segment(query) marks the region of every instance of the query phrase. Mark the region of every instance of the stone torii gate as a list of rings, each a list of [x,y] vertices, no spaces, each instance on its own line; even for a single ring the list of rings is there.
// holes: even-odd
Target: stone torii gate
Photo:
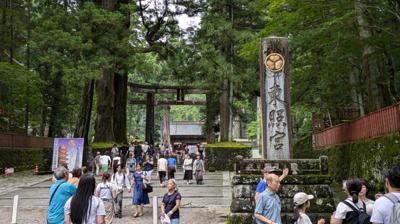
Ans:
[[[206,94],[206,98],[209,98],[208,90],[200,89],[188,86],[174,86],[150,85],[137,84],[133,83],[129,83],[128,85],[131,91],[133,92],[146,94],[146,99],[133,99],[129,100],[129,104],[140,105],[146,105],[146,117],[145,140],[150,144],[154,144],[154,131],[155,127],[154,114],[154,110],[155,106],[162,106],[167,110],[164,115],[168,120],[169,112],[169,106],[174,105],[190,105],[194,106],[199,105],[206,105],[207,99],[206,101],[192,100],[185,100],[185,94]],[[165,100],[155,101],[155,94],[176,94],[176,100]],[[169,140],[169,126],[169,121],[164,121],[165,125],[168,125],[168,127],[164,127],[168,133],[164,133]]]

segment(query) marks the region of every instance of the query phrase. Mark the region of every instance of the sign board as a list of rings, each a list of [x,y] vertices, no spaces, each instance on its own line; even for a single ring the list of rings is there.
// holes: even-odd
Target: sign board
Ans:
[[[82,165],[83,156],[84,142],[84,138],[55,138],[54,141],[53,153],[52,168],[53,172],[59,165],[66,164],[67,164],[69,170],[71,170],[75,168],[80,168]]]

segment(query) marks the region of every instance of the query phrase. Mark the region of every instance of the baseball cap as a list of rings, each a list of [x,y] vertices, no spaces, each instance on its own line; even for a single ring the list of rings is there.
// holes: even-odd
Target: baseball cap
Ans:
[[[293,199],[294,203],[296,206],[304,204],[305,202],[314,198],[314,196],[312,195],[307,195],[307,194],[303,192],[300,192],[295,194]]]

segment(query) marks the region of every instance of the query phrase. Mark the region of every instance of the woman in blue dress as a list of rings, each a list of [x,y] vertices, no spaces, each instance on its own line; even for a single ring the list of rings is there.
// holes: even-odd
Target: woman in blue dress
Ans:
[[[142,165],[137,163],[136,167],[136,171],[132,179],[134,187],[133,194],[133,205],[135,209],[135,212],[134,217],[142,216],[143,214],[143,210],[144,204],[150,204],[149,200],[148,193],[143,191],[143,182],[148,180],[145,174],[142,170]]]

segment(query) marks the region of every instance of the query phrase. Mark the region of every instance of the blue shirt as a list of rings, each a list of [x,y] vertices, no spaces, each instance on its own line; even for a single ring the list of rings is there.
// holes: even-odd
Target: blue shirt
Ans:
[[[256,188],[256,192],[260,193],[264,192],[268,185],[267,184],[265,180],[266,179],[263,179],[258,182],[260,183],[258,183]]]
[[[61,185],[57,190],[52,199],[51,203],[48,208],[48,223],[51,224],[63,224],[64,222],[64,206],[67,200],[72,196],[73,196],[76,191],[77,188],[73,185],[69,183],[64,180],[57,180],[50,188],[49,194],[49,198],[50,200],[51,196],[57,187],[57,186],[61,184]]]
[[[267,188],[263,193],[262,192],[256,202],[255,213],[261,214],[261,215],[274,222],[275,223],[282,224],[280,213],[281,211],[281,202],[278,195],[277,194],[272,192]],[[256,223],[258,224],[262,224],[261,220],[256,219]]]
[[[168,167],[175,167],[176,163],[176,159],[174,158],[168,158],[167,163],[168,161]]]

